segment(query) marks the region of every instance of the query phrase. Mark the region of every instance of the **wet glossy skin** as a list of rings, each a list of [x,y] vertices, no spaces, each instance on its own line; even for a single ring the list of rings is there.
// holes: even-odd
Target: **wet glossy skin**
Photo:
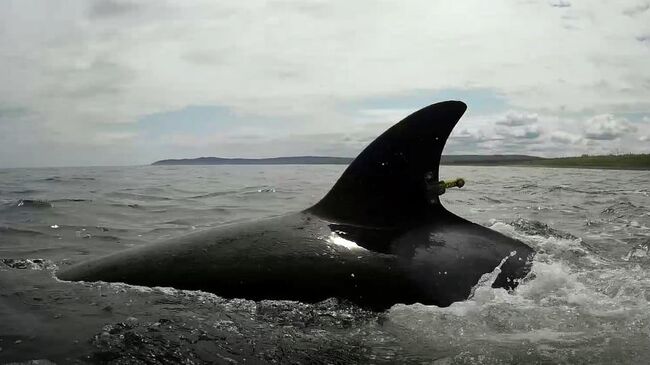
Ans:
[[[512,287],[509,279],[522,278],[527,271],[526,260],[531,251],[527,246],[481,226],[461,221],[454,225],[425,225],[400,234],[394,234],[388,253],[375,252],[359,247],[349,248],[336,243],[347,235],[340,227],[311,214],[305,212],[249,223],[225,226],[161,243],[126,251],[68,268],[57,274],[60,279],[71,280],[119,282],[147,286],[163,286],[212,292],[221,296],[254,299],[282,299],[314,302],[333,297],[344,298],[365,307],[377,310],[385,309],[396,303],[420,303],[446,306],[455,301],[466,299],[471,289],[483,274],[492,271],[504,257],[509,257],[496,284],[501,287]],[[363,232],[355,232],[362,242]],[[372,231],[370,238],[378,232]]]

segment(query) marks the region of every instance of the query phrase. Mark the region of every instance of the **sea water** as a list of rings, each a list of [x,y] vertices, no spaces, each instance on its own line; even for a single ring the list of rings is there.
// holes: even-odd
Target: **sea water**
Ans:
[[[650,172],[630,171],[500,167],[441,167],[441,178],[463,177],[467,183],[463,189],[451,189],[442,197],[443,205],[456,214],[527,243],[537,251],[530,275],[514,292],[491,288],[488,282],[477,285],[471,298],[446,307],[398,304],[384,313],[373,313],[333,298],[314,305],[288,301],[227,300],[209,293],[108,283],[74,283],[58,281],[54,275],[58,268],[109,253],[232,222],[239,222],[301,210],[320,200],[346,167],[342,166],[145,166],[25,169],[0,169],[0,362],[40,360],[44,363],[184,363],[277,363],[385,363],[482,364],[542,363],[639,364],[650,360]]]

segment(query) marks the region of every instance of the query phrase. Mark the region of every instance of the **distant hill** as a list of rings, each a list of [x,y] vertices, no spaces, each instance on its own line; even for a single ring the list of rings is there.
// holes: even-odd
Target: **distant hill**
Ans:
[[[441,165],[495,166],[502,166],[506,165],[515,166],[548,167],[588,168],[603,169],[623,169],[650,170],[650,154],[629,154],[625,155],[609,155],[593,156],[585,155],[578,157],[547,158],[525,155],[442,155],[441,160]],[[156,161],[151,165],[299,165],[322,165],[326,164],[345,165],[352,163],[353,158],[345,157],[313,156],[296,156],[292,157],[283,157],[252,159],[246,158],[233,158],[203,157],[191,159],[171,159]]]
[[[314,156],[297,156],[293,157],[283,157],[252,159],[246,158],[233,158],[203,157],[191,159],[171,159],[156,161],[152,165],[282,165],[303,164],[307,165],[316,164],[329,164],[346,165],[352,162],[354,158],[344,157]],[[532,156],[520,155],[449,155],[442,156],[441,163],[451,165],[492,165],[509,164],[526,161],[534,161],[542,158]]]
[[[534,156],[524,155],[443,155],[441,158],[441,165],[505,165],[518,164],[524,162],[531,162],[543,160],[543,158]]]
[[[310,156],[296,156],[294,157],[286,157],[264,158],[257,159],[241,158],[230,158],[208,157],[203,157],[191,159],[171,159],[156,161],[151,165],[283,165],[304,164],[308,165],[315,164],[337,164],[348,165],[354,158],[342,157]]]

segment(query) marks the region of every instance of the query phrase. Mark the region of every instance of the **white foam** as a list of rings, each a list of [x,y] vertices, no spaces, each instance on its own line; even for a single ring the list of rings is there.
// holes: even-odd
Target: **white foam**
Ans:
[[[543,328],[526,332],[517,332],[509,334],[501,334],[500,342],[507,342],[520,343],[525,340],[532,343],[549,342],[564,342],[569,343],[579,341],[575,339],[583,335],[583,332],[563,332],[554,330],[547,328]]]
[[[492,225],[489,228],[508,236],[515,238],[531,246],[536,252],[535,260],[547,262],[554,261],[561,261],[564,259],[569,259],[574,260],[578,258],[589,264],[600,265],[606,263],[601,258],[588,252],[583,246],[583,242],[582,238],[565,238],[553,236],[537,235],[526,234],[516,230],[514,226],[495,220],[491,220]]]
[[[471,290],[469,297],[471,300],[476,294],[476,292],[486,288],[490,289],[492,285],[495,281],[501,272],[501,268],[508,258],[516,255],[516,251],[512,251],[510,255],[503,258],[500,262],[491,272],[483,274],[475,285]]]

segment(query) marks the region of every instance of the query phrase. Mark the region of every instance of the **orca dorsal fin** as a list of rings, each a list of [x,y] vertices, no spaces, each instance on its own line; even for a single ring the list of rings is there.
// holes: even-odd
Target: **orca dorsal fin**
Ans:
[[[454,127],[466,110],[466,105],[459,101],[445,101],[428,106],[410,115],[384,132],[369,145],[356,157],[326,196],[308,211],[334,222],[371,227],[398,227],[428,220],[447,212],[440,204],[437,194],[431,193],[431,184],[439,181],[438,171],[441,155],[446,141]]]

